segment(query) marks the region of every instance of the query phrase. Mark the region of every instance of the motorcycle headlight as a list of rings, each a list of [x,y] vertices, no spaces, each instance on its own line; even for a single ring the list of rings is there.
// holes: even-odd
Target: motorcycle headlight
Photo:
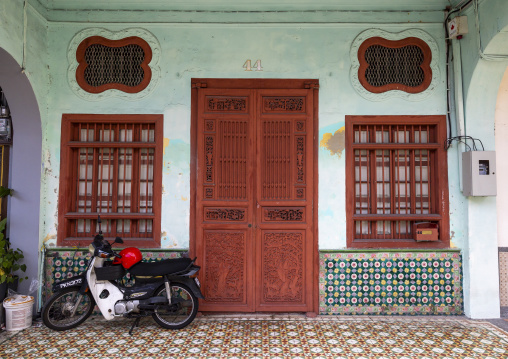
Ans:
[[[88,248],[89,252],[93,257],[95,250],[95,249],[93,245],[91,243]]]

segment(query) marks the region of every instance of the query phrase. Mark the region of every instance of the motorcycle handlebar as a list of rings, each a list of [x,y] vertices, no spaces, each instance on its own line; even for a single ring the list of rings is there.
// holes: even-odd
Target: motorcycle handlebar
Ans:
[[[106,240],[105,240],[101,230],[100,227],[101,219],[99,215],[98,218],[97,222],[99,225],[99,233],[95,235],[95,236],[93,240],[93,245],[95,249],[95,255],[99,254],[101,252],[107,255],[113,256],[117,258],[122,258],[120,254],[115,253],[112,249],[112,245],[116,243],[121,243],[122,245],[123,241],[120,237],[116,237],[114,242],[111,244]]]

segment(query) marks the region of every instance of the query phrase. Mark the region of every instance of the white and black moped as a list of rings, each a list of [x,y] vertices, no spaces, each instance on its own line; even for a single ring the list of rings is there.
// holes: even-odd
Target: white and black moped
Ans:
[[[86,320],[92,313],[96,304],[105,319],[111,320],[117,317],[136,318],[129,333],[139,324],[140,318],[150,316],[161,326],[168,329],[180,329],[191,323],[198,312],[198,298],[204,298],[200,290],[200,283],[196,276],[201,267],[194,265],[195,260],[187,258],[168,259],[158,262],[143,262],[140,250],[133,247],[123,249],[119,254],[113,251],[111,244],[103,237],[101,229],[89,247],[91,257],[86,272],[53,284],[53,296],[45,303],[42,313],[42,320],[47,327],[59,331],[75,328]],[[124,285],[122,279],[128,272],[135,283],[131,286]],[[117,237],[113,243],[124,243],[121,238]],[[113,261],[107,259],[115,257]]]

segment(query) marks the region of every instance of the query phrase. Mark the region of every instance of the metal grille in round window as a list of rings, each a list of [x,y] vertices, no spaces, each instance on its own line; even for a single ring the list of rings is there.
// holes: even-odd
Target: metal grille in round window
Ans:
[[[432,71],[430,67],[431,57],[431,51],[428,45],[422,40],[418,38],[407,38],[402,40],[394,41],[387,40],[379,37],[374,37],[363,42],[358,51],[358,57],[360,64],[358,75],[361,84],[369,91],[375,93],[380,93],[392,90],[398,90],[410,93],[417,93],[422,92],[429,87],[432,77]]]
[[[99,93],[111,89],[115,89],[129,93],[136,93],[141,91],[146,88],[150,81],[151,77],[151,71],[148,65],[152,57],[152,53],[149,45],[142,39],[138,37],[131,37],[119,40],[111,40],[97,36],[86,38],[79,46],[76,55],[79,64],[76,73],[76,78],[79,85],[86,91],[92,93]]]

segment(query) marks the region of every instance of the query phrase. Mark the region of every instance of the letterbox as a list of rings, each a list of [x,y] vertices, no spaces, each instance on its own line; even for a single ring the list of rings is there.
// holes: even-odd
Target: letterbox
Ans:
[[[438,234],[438,224],[429,222],[419,222],[414,224],[415,241],[437,241],[439,237]]]

